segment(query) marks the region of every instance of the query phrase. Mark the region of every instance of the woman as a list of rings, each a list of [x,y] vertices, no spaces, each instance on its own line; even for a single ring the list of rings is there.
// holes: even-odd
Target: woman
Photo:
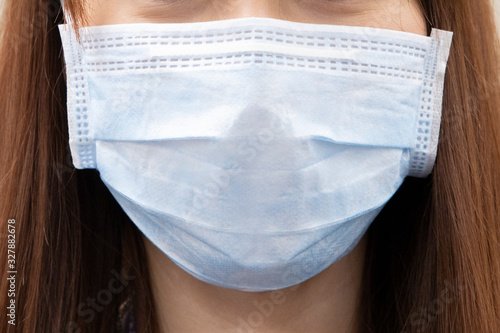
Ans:
[[[65,1],[65,14],[81,26],[135,23],[182,23],[258,16],[307,23],[371,27],[429,35],[431,28],[453,31],[454,37],[446,72],[438,156],[431,175],[423,179],[408,177],[371,225],[366,234],[348,254],[311,278],[273,291],[245,292],[200,281],[176,265],[140,232],[107,189],[96,170],[74,170],[70,156],[61,38],[56,26],[64,21],[58,3],[50,0],[9,0],[5,5],[0,67],[2,116],[1,185],[1,215],[4,235],[15,233],[15,246],[2,246],[5,266],[15,264],[1,284],[2,303],[9,316],[2,316],[1,327],[7,332],[133,332],[497,332],[500,327],[499,309],[500,305],[500,170],[500,104],[498,43],[489,1],[365,1],[341,2],[312,1],[212,1],[208,7],[201,1],[77,1]],[[15,251],[15,259],[7,257],[9,249]]]

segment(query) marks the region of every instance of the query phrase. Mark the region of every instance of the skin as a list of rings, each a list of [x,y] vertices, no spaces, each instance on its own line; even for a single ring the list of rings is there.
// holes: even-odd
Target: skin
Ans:
[[[350,333],[363,332],[360,315],[361,293],[366,237],[347,255],[316,276],[298,285],[277,291],[251,293],[228,289],[208,284],[193,277],[177,266],[144,236],[155,306],[159,318],[160,332],[165,333],[190,333],[194,332],[213,333],[237,332],[246,333],[290,333],[299,332],[322,333]],[[374,27],[426,35],[425,20],[416,0],[210,0],[87,0],[87,26],[129,23],[178,23],[219,20],[243,17],[267,17],[299,22]],[[253,332],[245,329],[251,326]]]

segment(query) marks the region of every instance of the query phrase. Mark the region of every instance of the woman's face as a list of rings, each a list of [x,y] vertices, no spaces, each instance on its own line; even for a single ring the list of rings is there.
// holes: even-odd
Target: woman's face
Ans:
[[[176,23],[210,21],[246,17],[266,17],[298,22],[337,25],[364,26],[403,31],[426,35],[426,29],[425,20],[417,0],[88,0],[87,25],[101,25],[131,23]]]

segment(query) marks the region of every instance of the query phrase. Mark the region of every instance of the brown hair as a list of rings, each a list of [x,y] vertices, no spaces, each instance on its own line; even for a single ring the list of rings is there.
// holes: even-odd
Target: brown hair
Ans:
[[[100,180],[97,170],[74,170],[69,153],[64,79],[60,39],[56,24],[63,23],[58,0],[5,0],[0,55],[0,136],[0,225],[1,245],[0,266],[4,270],[0,285],[1,306],[4,310],[11,302],[7,269],[7,244],[13,244],[8,234],[9,219],[15,227],[15,286],[16,327],[7,323],[10,317],[0,316],[0,326],[4,332],[111,332],[120,330],[122,307],[130,307],[137,318],[139,332],[153,332],[157,330],[144,248],[139,232],[118,205]],[[430,27],[455,31],[446,77],[440,138],[437,161],[432,175],[425,179],[408,178],[369,229],[363,301],[366,332],[465,332],[497,333],[500,326],[500,91],[498,42],[490,0],[421,0],[422,6]],[[66,5],[75,18],[82,18],[82,1],[66,0]],[[95,298],[106,300],[97,304]]]

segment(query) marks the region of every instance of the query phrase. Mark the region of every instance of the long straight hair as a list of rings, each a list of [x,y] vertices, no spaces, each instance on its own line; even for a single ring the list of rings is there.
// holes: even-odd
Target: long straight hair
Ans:
[[[102,183],[96,170],[74,170],[69,150],[64,76],[61,45],[57,25],[63,22],[58,0],[4,0],[0,50],[0,265],[3,277],[0,282],[0,305],[5,310],[15,300],[15,326],[8,323],[13,316],[0,315],[0,328],[5,332],[119,332],[128,323],[124,313],[133,313],[137,320],[137,332],[158,332],[149,280],[146,256],[140,232],[128,218]],[[498,333],[500,328],[500,90],[498,41],[490,0],[421,0],[421,6],[430,27],[454,31],[454,38],[446,76],[438,156],[433,173],[426,179],[408,178],[369,228],[362,300],[365,332]],[[77,22],[84,20],[82,1],[66,0],[65,5]],[[15,254],[15,272],[14,297],[7,267],[9,243]],[[8,223],[15,226],[15,244],[10,240]]]

